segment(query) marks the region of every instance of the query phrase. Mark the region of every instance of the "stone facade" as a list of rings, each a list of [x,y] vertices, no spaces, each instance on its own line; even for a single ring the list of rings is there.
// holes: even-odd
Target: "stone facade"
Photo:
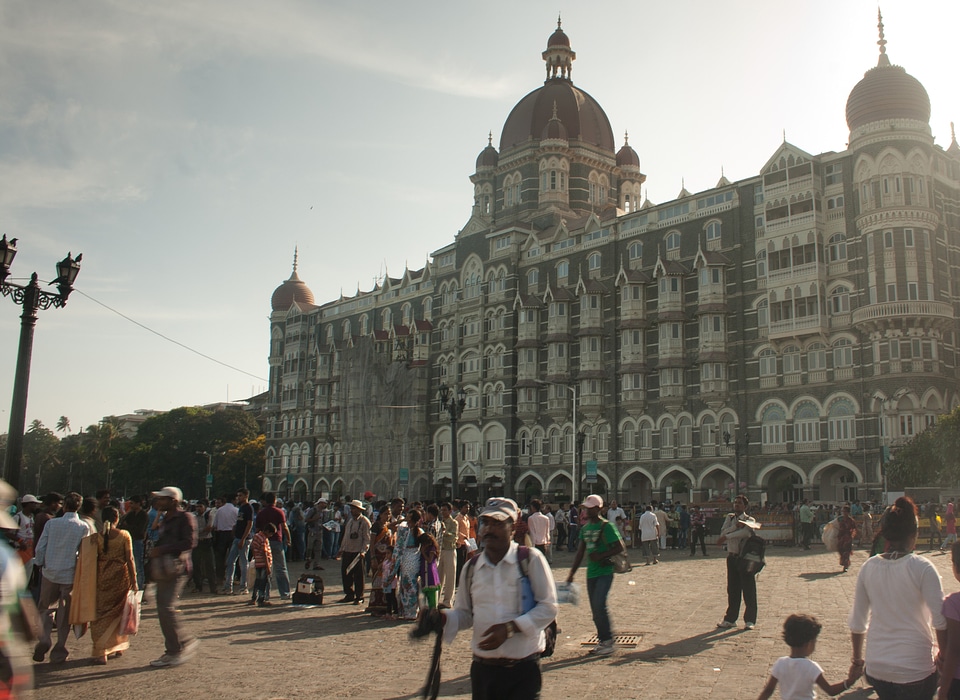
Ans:
[[[464,389],[465,406],[456,431],[461,495],[477,500],[495,494],[568,500],[576,472],[579,498],[592,491],[625,501],[671,498],[703,500],[741,490],[755,500],[882,498],[883,454],[957,406],[960,276],[960,146],[935,146],[929,124],[929,101],[921,84],[887,59],[881,24],[880,61],[853,90],[847,105],[850,144],[846,151],[812,155],[785,141],[754,177],[732,183],[722,177],[715,188],[658,205],[641,201],[639,158],[627,142],[615,153],[608,119],[594,99],[572,84],[570,41],[559,27],[547,42],[547,81],[520,101],[504,124],[499,150],[488,142],[471,177],[476,201],[467,225],[423,267],[360,294],[317,305],[295,272],[273,295],[265,488],[312,498],[326,493],[435,498],[450,494],[452,440],[450,419],[437,398],[440,384]]]

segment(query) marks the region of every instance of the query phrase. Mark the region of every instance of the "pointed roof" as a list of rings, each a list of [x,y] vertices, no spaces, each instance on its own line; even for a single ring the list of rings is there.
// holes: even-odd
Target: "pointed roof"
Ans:
[[[301,306],[314,306],[314,296],[312,292],[297,274],[298,260],[298,248],[295,247],[291,276],[274,290],[271,300],[272,311],[287,311],[295,301]]]

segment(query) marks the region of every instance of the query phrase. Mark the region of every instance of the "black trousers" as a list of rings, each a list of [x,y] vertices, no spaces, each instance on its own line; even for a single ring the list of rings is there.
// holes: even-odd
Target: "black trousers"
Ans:
[[[739,556],[729,554],[726,560],[728,607],[723,619],[734,624],[738,618],[742,598],[745,608],[743,618],[745,622],[756,623],[758,610],[755,574],[746,574],[741,571],[739,565]]]
[[[364,563],[362,560],[355,565],[351,571],[347,574],[347,569],[352,561],[358,557],[362,558],[362,554],[355,552],[349,552],[343,551],[341,559],[341,568],[342,582],[344,597],[354,599],[362,599],[364,595]]]
[[[484,664],[475,660],[472,664],[470,674],[473,700],[539,700],[542,682],[539,659],[520,662],[513,666],[497,666]]]
[[[698,540],[699,540],[703,555],[707,554],[705,543],[705,528],[695,527],[690,531],[690,551],[691,555],[695,554]]]

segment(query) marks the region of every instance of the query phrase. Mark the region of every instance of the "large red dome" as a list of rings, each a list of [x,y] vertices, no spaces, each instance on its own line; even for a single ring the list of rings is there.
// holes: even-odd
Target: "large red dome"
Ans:
[[[572,141],[577,139],[597,146],[610,152],[614,152],[614,139],[612,129],[606,114],[594,98],[576,87],[568,80],[557,78],[546,81],[544,85],[525,96],[512,110],[503,127],[500,143],[500,151],[533,140],[539,140],[552,116],[556,104],[557,116],[566,130],[568,139]]]
[[[295,301],[301,305],[314,305],[314,296],[312,292],[303,281],[299,278],[295,268],[290,278],[282,283],[274,292],[271,299],[271,306],[273,311],[287,311]]]

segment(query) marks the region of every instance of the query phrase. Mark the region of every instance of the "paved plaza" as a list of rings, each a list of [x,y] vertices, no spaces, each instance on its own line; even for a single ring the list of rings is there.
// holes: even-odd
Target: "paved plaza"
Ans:
[[[782,620],[793,611],[815,614],[824,625],[814,657],[831,683],[844,679],[851,655],[846,620],[852,602],[856,574],[867,553],[855,552],[851,572],[841,575],[836,555],[817,548],[807,552],[785,547],[767,547],[767,567],[758,577],[759,621],[754,631],[716,629],[725,608],[723,552],[712,545],[709,557],[689,557],[687,551],[665,551],[659,565],[635,567],[632,573],[617,576],[609,600],[616,635],[638,635],[636,648],[622,648],[608,658],[585,657],[585,645],[595,633],[585,595],[579,606],[561,605],[559,624],[562,629],[554,657],[544,660],[544,698],[653,699],[752,698],[759,694],[773,660],[788,652],[781,639]],[[408,623],[384,622],[363,613],[362,608],[331,602],[340,599],[339,562],[325,562],[326,602],[321,608],[302,609],[283,603],[269,609],[248,608],[241,596],[184,595],[181,607],[188,630],[203,639],[196,661],[180,667],[154,670],[148,663],[162,653],[162,641],[154,608],[145,606],[142,630],[123,657],[104,667],[89,665],[89,637],[70,641],[70,658],[64,666],[37,665],[37,698],[113,697],[153,691],[168,697],[279,698],[320,697],[407,700],[419,697],[431,657],[432,642],[413,643],[407,638]],[[441,698],[469,698],[470,637],[463,631],[443,654]],[[960,589],[951,572],[949,556],[921,551],[939,568],[947,593]],[[573,555],[559,552],[553,562],[556,579],[565,580]],[[861,681],[842,697],[864,698],[877,697]],[[633,561],[640,561],[639,550],[629,550]],[[300,565],[292,564],[291,576],[300,575]],[[583,585],[583,569],[576,579]]]

